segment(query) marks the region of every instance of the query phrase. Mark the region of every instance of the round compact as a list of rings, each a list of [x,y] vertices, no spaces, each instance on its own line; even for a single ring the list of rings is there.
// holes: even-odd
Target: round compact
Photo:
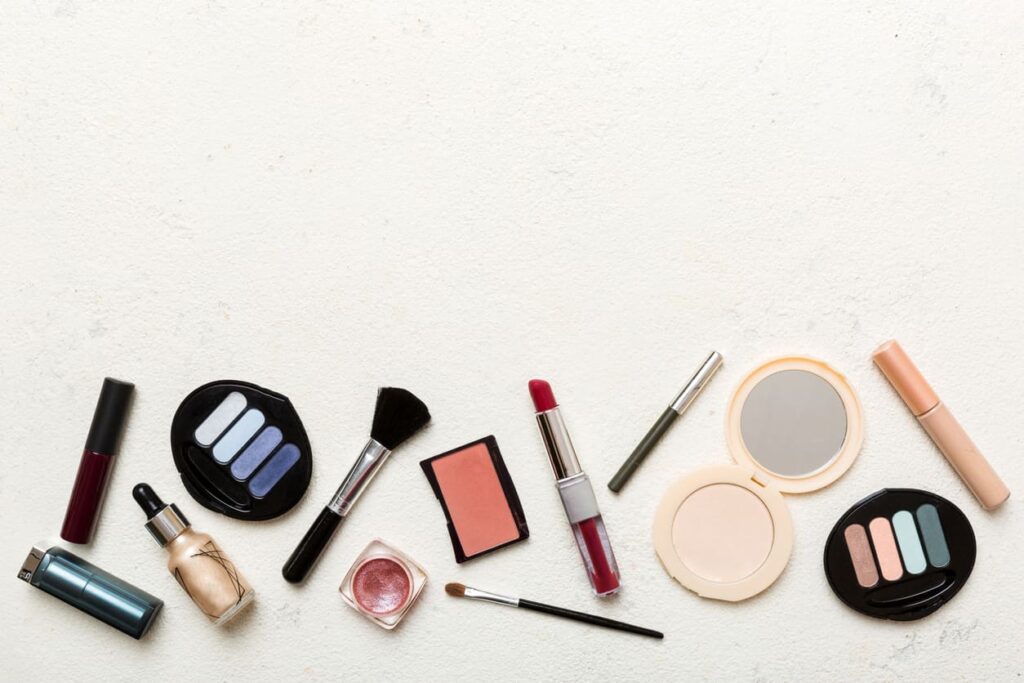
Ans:
[[[836,595],[851,608],[869,616],[902,621],[919,619],[932,613],[955,596],[971,574],[976,556],[976,543],[972,527],[962,511],[946,499],[929,492],[912,489],[883,489],[857,503],[841,517],[830,534],[825,547],[824,566],[829,583]]]
[[[823,362],[808,358],[788,357],[766,363],[748,375],[733,394],[726,419],[727,442],[736,464],[702,468],[670,486],[656,510],[654,529],[655,549],[664,567],[673,578],[702,597],[736,602],[753,596],[772,585],[788,563],[793,543],[792,521],[782,493],[803,493],[827,486],[847,471],[859,452],[863,437],[862,411],[855,394],[844,377]]]
[[[187,396],[176,411],[171,427],[171,443],[175,464],[185,487],[195,500],[207,508],[238,519],[259,520],[274,518],[290,510],[303,496],[311,480],[312,460],[310,445],[298,414],[287,397],[250,383],[232,380],[223,380],[201,386]]]

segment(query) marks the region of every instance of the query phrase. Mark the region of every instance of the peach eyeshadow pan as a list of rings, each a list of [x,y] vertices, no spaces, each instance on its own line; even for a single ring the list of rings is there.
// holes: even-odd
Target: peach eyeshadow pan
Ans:
[[[503,460],[495,438],[488,436],[421,462],[421,466],[444,511],[457,562],[461,563],[527,538],[529,533],[524,514],[515,488]]]

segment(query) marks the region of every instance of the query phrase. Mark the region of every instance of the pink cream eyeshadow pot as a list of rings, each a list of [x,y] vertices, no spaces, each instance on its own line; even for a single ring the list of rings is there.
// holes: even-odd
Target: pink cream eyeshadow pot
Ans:
[[[363,562],[356,571],[352,580],[352,590],[356,603],[366,611],[376,615],[387,615],[392,614],[402,608],[410,597],[412,581],[406,569],[393,559],[387,558],[372,558]]]
[[[354,561],[339,587],[343,600],[360,614],[381,627],[389,630],[395,628],[409,612],[421,593],[427,581],[426,571],[408,555],[379,539],[373,539]]]

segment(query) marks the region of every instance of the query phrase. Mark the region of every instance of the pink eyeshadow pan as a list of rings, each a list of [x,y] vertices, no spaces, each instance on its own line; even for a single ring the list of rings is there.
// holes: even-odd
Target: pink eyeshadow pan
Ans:
[[[362,609],[375,615],[386,615],[394,613],[403,607],[409,599],[412,585],[411,579],[406,569],[393,559],[377,557],[367,560],[357,569],[352,579],[352,591],[354,599]]]
[[[879,578],[870,544],[864,527],[859,524],[853,524],[845,529],[844,536],[858,583],[866,589],[878,584]]]
[[[889,581],[895,581],[901,578],[903,574],[903,566],[896,543],[892,527],[888,519],[883,517],[876,517],[870,521],[869,528],[882,576]]]

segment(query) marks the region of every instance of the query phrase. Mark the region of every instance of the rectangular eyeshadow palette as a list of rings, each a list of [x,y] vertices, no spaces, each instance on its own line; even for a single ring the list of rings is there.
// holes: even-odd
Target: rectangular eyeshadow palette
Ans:
[[[883,490],[857,504],[836,524],[826,546],[825,565],[830,583],[839,597],[856,609],[872,616],[903,620],[921,618],[951,599],[970,575],[976,552],[974,535],[969,523],[961,511],[946,500],[927,492],[908,489]]]
[[[171,428],[176,463],[190,493],[208,507],[239,518],[264,519],[281,514],[297,502],[308,484],[311,468],[308,441],[299,419],[287,398],[256,386],[240,382],[215,382],[198,389],[187,397],[178,410]]]
[[[504,463],[495,438],[489,436],[420,462],[421,466],[444,512],[457,563],[461,563],[528,538],[529,532],[526,521],[515,487]]]

